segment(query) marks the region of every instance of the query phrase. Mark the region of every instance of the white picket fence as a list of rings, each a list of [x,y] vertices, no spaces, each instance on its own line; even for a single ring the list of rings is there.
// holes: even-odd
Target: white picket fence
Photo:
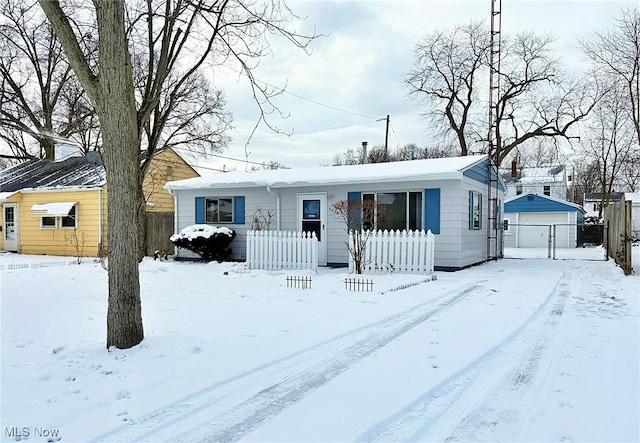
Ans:
[[[318,262],[318,243],[315,233],[305,232],[277,231],[257,231],[251,230],[247,232],[246,253],[246,263],[249,269],[275,270],[294,269],[310,269],[317,272]]]
[[[366,244],[363,255],[363,273],[382,272],[417,273],[433,275],[434,271],[434,261],[435,235],[430,231],[385,231],[356,232],[357,235],[366,236]],[[350,272],[356,272],[353,259],[350,254],[349,261]],[[349,241],[352,247],[354,238],[350,236]]]

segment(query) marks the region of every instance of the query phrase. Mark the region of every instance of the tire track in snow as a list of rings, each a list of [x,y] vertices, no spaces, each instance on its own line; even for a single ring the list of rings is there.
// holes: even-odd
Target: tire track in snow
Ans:
[[[300,351],[225,380],[210,385],[159,409],[139,420],[130,422],[97,437],[93,441],[181,441],[236,441],[266,419],[271,417],[301,398],[309,392],[334,378],[354,364],[430,318],[479,290],[489,280],[485,277],[406,310]],[[197,436],[205,425],[210,429],[206,436]],[[180,432],[174,433],[175,428],[180,428]]]
[[[514,431],[518,422],[522,417],[521,411],[505,408],[509,405],[518,404],[529,390],[534,389],[533,382],[555,334],[573,285],[574,275],[570,274],[561,276],[550,294],[535,312],[515,331],[501,343],[488,351],[462,370],[433,388],[401,411],[358,437],[356,441],[440,441],[495,440],[496,436],[491,433],[500,428],[499,437],[512,440],[502,432],[510,428]],[[488,431],[490,435],[476,436],[478,432]]]

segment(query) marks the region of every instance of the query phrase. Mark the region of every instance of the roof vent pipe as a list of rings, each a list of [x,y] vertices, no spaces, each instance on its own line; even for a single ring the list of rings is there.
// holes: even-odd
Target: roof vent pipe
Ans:
[[[367,141],[363,141],[362,144],[362,164],[364,164],[368,163],[367,146],[368,142]]]

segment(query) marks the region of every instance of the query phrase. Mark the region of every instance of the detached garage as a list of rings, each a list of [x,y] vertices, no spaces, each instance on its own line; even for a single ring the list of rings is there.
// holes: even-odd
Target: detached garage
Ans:
[[[585,212],[583,208],[576,204],[531,192],[506,200],[504,204],[504,239],[506,248],[542,248],[548,245],[550,238],[555,235],[555,248],[573,248],[581,246]]]

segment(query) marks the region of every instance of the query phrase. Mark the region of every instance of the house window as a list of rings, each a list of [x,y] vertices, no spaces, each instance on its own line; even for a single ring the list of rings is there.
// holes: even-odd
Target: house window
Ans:
[[[233,223],[233,199],[229,197],[227,198],[207,198],[205,206],[205,222],[213,224],[222,223]]]
[[[55,217],[43,216],[45,217],[41,217],[41,228],[44,229],[55,229],[57,226],[56,219]]]
[[[522,194],[523,190],[522,185],[517,185],[516,188],[516,195],[518,195]]]
[[[368,211],[364,214],[363,221],[363,229],[394,230],[417,230],[422,229],[422,210],[423,206],[422,202],[423,198],[422,192],[387,192],[385,193],[364,193],[362,196],[364,206],[369,202],[375,203],[375,211]]]
[[[506,218],[503,222],[503,229],[504,231],[508,231],[509,227],[509,220],[507,219]]]
[[[481,200],[482,196],[479,192],[471,191],[470,194],[471,201],[470,202],[470,229],[477,230],[481,229]]]
[[[543,187],[543,191],[544,195],[549,196],[550,196],[551,192],[551,188],[550,185],[546,185]]]
[[[75,228],[77,227],[76,206],[74,205],[69,212],[67,216],[65,216],[61,217],[61,227],[66,228]]]

